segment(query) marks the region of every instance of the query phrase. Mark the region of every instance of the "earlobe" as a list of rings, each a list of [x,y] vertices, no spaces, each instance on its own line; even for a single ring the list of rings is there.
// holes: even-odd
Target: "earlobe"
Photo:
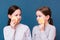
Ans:
[[[8,15],[8,18],[11,19],[11,15]]]

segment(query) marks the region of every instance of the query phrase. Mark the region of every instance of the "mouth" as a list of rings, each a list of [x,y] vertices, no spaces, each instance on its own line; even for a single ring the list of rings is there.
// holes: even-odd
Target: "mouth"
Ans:
[[[18,24],[21,20],[22,19],[18,19]]]

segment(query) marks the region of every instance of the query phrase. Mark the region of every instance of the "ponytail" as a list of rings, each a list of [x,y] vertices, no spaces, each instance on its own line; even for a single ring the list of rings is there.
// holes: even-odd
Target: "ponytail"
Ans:
[[[52,18],[49,18],[49,24],[53,25],[53,21]]]
[[[8,25],[10,25],[10,23],[11,19],[8,19]]]

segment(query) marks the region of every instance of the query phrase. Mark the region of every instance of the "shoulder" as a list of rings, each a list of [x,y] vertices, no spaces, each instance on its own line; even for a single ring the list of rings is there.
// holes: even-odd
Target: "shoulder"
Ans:
[[[38,25],[37,25],[33,27],[33,31],[37,31],[38,29]]]
[[[17,26],[19,26],[25,29],[29,29],[29,26],[28,26],[24,24],[20,24]]]
[[[37,33],[37,35],[40,33],[39,26],[37,25],[33,27],[32,33],[35,37]]]
[[[11,26],[6,26],[2,29],[4,30],[8,30],[10,27]]]
[[[10,26],[5,26],[3,29],[3,33],[5,33],[9,31],[10,30]]]
[[[55,30],[56,32],[56,27],[53,25],[49,25],[51,30]]]
[[[19,24],[20,27],[18,29],[27,33],[28,32],[30,32],[30,30],[29,26],[28,26],[24,24]]]

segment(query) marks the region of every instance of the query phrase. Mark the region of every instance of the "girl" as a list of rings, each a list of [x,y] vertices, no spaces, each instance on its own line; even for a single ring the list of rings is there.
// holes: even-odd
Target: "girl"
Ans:
[[[44,6],[44,7],[37,9],[36,14],[37,18],[36,18],[39,25],[38,25],[33,28],[32,35],[32,39],[35,40],[54,40],[56,35],[56,29],[54,25],[53,24],[52,18],[51,15],[51,11],[49,7]]]
[[[9,18],[8,22],[8,26],[5,26],[3,30],[4,34],[4,40],[31,40],[31,35],[30,30],[28,26],[20,23],[22,17],[21,16],[22,11],[21,8],[17,7],[19,6],[14,5],[12,6],[8,9],[8,18]]]

